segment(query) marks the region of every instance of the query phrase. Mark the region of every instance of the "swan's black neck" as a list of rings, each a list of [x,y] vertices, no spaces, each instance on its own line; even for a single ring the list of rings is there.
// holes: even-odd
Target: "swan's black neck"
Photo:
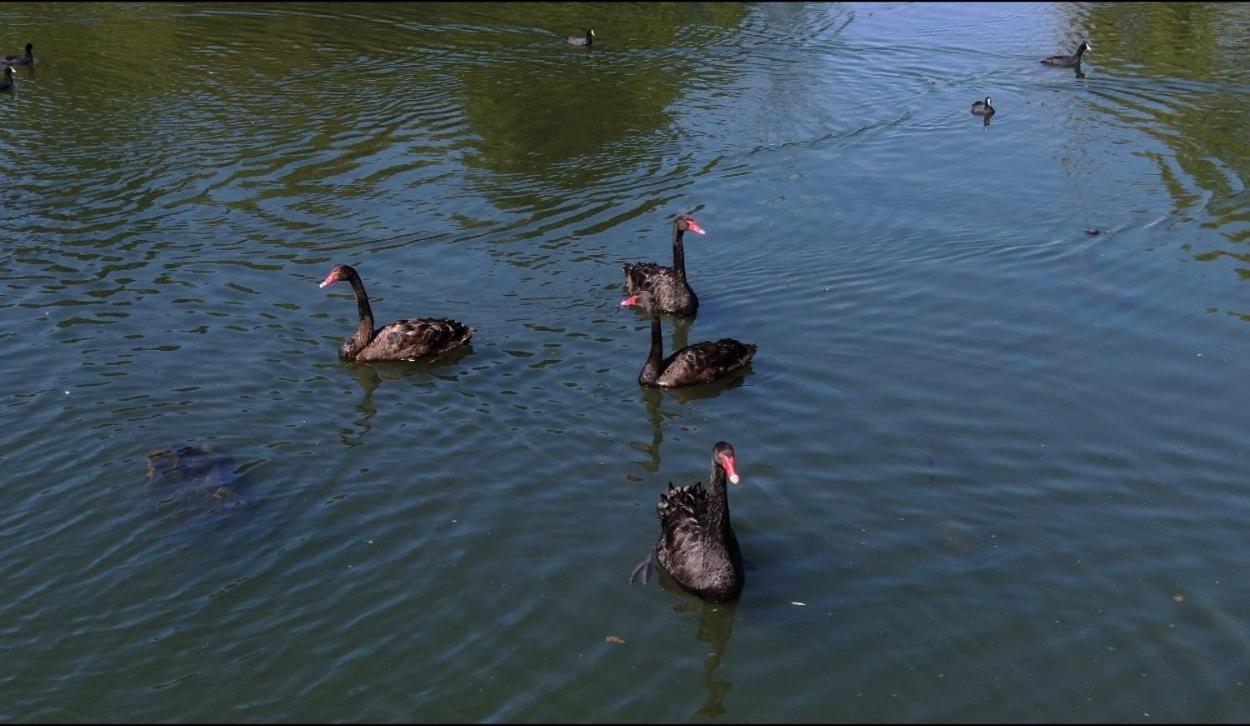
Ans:
[[[727,479],[725,471],[714,455],[710,475],[710,488],[708,504],[708,519],[706,531],[717,543],[727,543],[731,532],[727,492]]]
[[[1079,60],[1087,49],[1086,44],[1082,43],[1083,44],[1079,45],[1075,54]]]
[[[673,250],[673,268],[678,278],[683,281],[686,279],[686,273],[684,261],[684,248],[683,244],[684,230],[674,225]]]
[[[639,380],[643,385],[654,385],[660,373],[660,366],[663,355],[663,347],[661,326],[658,312],[652,307],[649,311],[651,319],[651,346],[649,356],[640,373]]]
[[[360,321],[356,333],[343,344],[341,351],[343,358],[354,358],[355,354],[365,347],[372,339],[374,327],[374,321],[367,295],[362,282],[357,274],[353,271],[345,277],[351,285],[355,294]]]

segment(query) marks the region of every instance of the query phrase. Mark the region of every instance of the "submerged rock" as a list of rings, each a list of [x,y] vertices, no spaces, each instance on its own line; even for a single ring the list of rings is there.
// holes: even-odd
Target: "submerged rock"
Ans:
[[[146,455],[147,463],[146,485],[149,495],[155,499],[155,509],[163,515],[180,522],[198,518],[219,515],[247,505],[247,500],[244,496],[243,480],[233,459],[207,444],[202,446],[191,445],[154,450]]]

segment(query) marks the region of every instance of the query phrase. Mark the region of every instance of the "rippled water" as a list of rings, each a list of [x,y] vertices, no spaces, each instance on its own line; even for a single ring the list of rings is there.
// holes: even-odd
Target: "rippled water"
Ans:
[[[33,42],[37,61],[0,100],[3,125],[0,324],[5,485],[0,496],[0,721],[1249,720],[1248,458],[1250,419],[1244,364],[1250,343],[1249,10],[1241,4],[1130,5],[24,4],[5,7],[3,53]],[[703,479],[715,440],[733,442],[744,482],[731,493],[735,528],[750,567],[741,601],[717,608],[627,576],[656,538],[655,497],[667,483]],[[669,345],[730,336],[760,345],[746,377],[688,392],[644,392],[635,381],[647,349],[646,319],[619,307],[622,261],[668,260],[671,215],[691,210],[709,233],[687,243],[687,265],[703,305],[694,323],[665,331]],[[356,324],[349,293],[316,285],[336,262],[360,269],[379,320],[450,315],[478,329],[470,350],[435,364],[342,365],[335,350]],[[152,451],[204,444],[234,464],[213,486],[237,487],[246,506],[171,514],[160,481],[148,482]],[[1037,63],[1086,39],[1094,45],[1079,73]],[[988,94],[999,111],[986,126],[967,109]],[[589,26],[598,36],[590,52],[562,42]]]

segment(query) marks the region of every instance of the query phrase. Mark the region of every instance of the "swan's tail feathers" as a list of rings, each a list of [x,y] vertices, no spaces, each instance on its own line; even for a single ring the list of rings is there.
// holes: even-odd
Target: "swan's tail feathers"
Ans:
[[[641,577],[641,584],[646,585],[651,576],[654,571],[653,558],[653,550],[649,550],[647,556],[634,569],[631,574],[630,581],[632,584]]]

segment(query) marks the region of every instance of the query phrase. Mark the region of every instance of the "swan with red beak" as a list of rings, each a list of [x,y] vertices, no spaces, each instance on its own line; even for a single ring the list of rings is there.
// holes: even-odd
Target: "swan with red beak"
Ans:
[[[698,298],[687,281],[683,246],[684,232],[690,231],[700,235],[707,234],[690,214],[681,214],[673,221],[673,266],[668,267],[653,263],[629,263],[622,266],[628,293],[648,292],[654,297],[656,307],[660,312],[684,316],[695,316],[698,309]]]
[[[734,599],[740,594],[744,581],[741,551],[730,520],[726,481],[737,485],[740,481],[734,449],[728,442],[720,441],[713,446],[711,461],[710,487],[705,489],[700,482],[690,486],[674,487],[672,483],[660,496],[656,509],[661,528],[659,540],[647,557],[633,570],[631,582],[640,576],[644,585],[647,581],[652,567],[652,555],[677,583],[686,589],[712,602],[722,602]]]
[[[421,359],[434,359],[467,344],[474,334],[474,329],[450,318],[414,318],[396,321],[382,328],[374,329],[374,320],[367,294],[357,271],[349,265],[341,264],[334,267],[318,287],[324,288],[340,281],[349,281],[356,299],[359,321],[356,332],[339,346],[340,360],[365,363],[379,361],[409,361]]]
[[[638,306],[647,311],[651,318],[651,345],[648,356],[639,374],[639,385],[651,387],[671,388],[712,382],[735,374],[750,365],[757,350],[757,346],[730,338],[699,342],[677,350],[666,358],[663,354],[663,344],[660,320],[652,294],[645,291],[629,295],[620,302],[620,306]]]

